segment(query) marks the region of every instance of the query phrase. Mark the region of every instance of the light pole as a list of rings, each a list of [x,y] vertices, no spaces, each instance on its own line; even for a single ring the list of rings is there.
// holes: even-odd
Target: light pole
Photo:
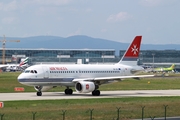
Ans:
[[[139,63],[139,65],[143,65],[143,54],[144,53],[140,52]]]
[[[15,51],[15,64],[17,64],[17,53]]]
[[[104,51],[102,55],[103,55],[103,65],[104,63]]]
[[[61,61],[61,53],[59,53],[59,64]]]
[[[141,54],[141,59],[143,62],[143,52],[139,53]]]
[[[153,58],[153,70],[154,68],[154,59],[155,53],[152,54]]]
[[[89,52],[86,52],[86,63],[84,64],[88,64],[89,62]]]

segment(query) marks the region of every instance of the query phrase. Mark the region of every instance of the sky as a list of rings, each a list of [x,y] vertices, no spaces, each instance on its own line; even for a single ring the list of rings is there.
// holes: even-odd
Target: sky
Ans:
[[[147,44],[180,44],[180,0],[0,0],[0,36],[13,37],[47,36],[54,36],[67,37],[75,35],[84,35],[95,38],[99,38],[121,42],[129,43],[137,35],[142,35],[143,37],[142,43]]]

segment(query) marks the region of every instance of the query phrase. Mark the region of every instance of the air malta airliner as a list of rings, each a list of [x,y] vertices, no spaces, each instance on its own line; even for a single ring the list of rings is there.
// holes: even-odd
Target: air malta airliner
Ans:
[[[18,81],[22,84],[29,86],[34,86],[34,87],[37,92],[37,96],[41,96],[43,91],[46,91],[57,86],[64,86],[66,87],[65,91],[64,91],[66,95],[70,95],[74,92],[73,91],[70,87],[75,87],[75,90],[80,93],[87,93],[92,92],[93,97],[94,96],[99,96],[100,94],[99,86],[103,84],[112,83],[110,82],[129,78],[136,78],[134,79],[145,77],[153,77],[153,75],[137,75],[137,73],[144,70],[142,67],[137,65],[137,60],[139,55],[142,36],[136,36],[125,53],[122,58],[118,63],[114,64],[107,65],[103,64],[76,64],[72,65],[60,64],[56,64],[42,65],[44,64],[34,65],[29,67],[22,73],[18,76]]]

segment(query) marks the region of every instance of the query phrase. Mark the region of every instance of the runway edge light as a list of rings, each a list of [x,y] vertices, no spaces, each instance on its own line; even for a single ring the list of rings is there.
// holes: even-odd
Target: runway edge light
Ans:
[[[0,102],[0,108],[3,108],[4,107],[4,103],[2,102]]]

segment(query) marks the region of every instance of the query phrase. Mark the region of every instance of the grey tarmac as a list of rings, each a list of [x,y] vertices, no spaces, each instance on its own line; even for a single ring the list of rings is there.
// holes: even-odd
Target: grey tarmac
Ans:
[[[67,99],[82,99],[99,98],[114,98],[131,97],[146,97],[169,96],[180,96],[180,90],[129,90],[125,91],[124,90],[120,91],[101,91],[101,95],[99,96],[92,96],[91,93],[84,94],[75,92],[71,95],[65,95],[64,92],[44,92],[43,91],[42,96],[36,96],[36,92],[28,92],[10,93],[0,93],[0,101],[8,101],[25,100],[50,100]]]

